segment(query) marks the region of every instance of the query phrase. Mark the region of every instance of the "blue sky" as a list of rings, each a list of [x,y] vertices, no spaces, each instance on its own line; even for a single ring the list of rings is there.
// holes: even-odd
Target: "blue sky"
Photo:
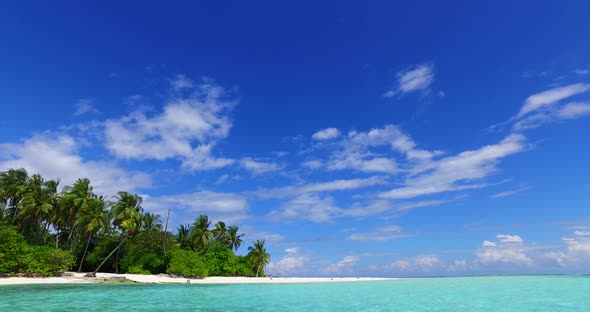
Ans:
[[[171,224],[189,224],[201,213],[241,226],[248,241],[265,238],[273,261],[266,270],[276,275],[307,276],[415,276],[525,273],[590,273],[590,252],[590,146],[586,137],[590,132],[590,38],[589,4],[579,0],[560,4],[535,1],[488,3],[458,2],[372,3],[332,2],[191,4],[183,1],[174,6],[143,2],[89,4],[28,2],[1,5],[0,94],[0,170],[18,166],[51,178],[60,177],[65,186],[80,177],[89,177],[100,194],[111,195],[122,189],[143,195],[145,209],[163,215],[172,208]]]

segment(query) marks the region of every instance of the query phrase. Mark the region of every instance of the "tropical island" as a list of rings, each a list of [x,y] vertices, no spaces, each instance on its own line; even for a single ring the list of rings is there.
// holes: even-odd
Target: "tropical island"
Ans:
[[[201,278],[209,276],[255,277],[264,276],[264,266],[270,262],[270,256],[265,249],[265,240],[257,240],[249,247],[247,255],[236,255],[236,251],[245,242],[237,226],[228,226],[222,221],[218,221],[212,228],[210,219],[205,215],[197,216],[193,224],[177,226],[176,233],[168,232],[168,221],[163,223],[160,216],[143,210],[141,196],[121,191],[111,200],[94,192],[90,180],[85,178],[78,179],[74,184],[60,188],[60,180],[46,180],[39,174],[30,175],[25,169],[10,169],[0,173],[0,277],[17,276],[36,277],[60,276],[66,271],[89,272],[84,276],[95,277],[98,272],[140,274],[168,274],[172,276],[188,278]]]

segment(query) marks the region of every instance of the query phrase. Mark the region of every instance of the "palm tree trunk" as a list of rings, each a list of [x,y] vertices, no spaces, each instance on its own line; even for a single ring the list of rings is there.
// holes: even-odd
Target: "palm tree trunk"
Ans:
[[[50,220],[46,219],[45,226],[45,232],[42,234],[46,234],[44,233],[47,232],[47,234],[49,234],[48,227],[49,229],[49,221]],[[44,245],[47,241],[47,237],[48,235],[44,235],[43,240],[44,240]]]
[[[119,272],[119,265],[120,253],[121,249],[119,248],[117,251],[117,253],[115,259],[115,273],[118,274]]]
[[[259,272],[260,266],[257,266],[256,277],[260,276],[259,275]]]
[[[106,257],[94,271],[89,273],[84,276],[88,277],[95,277],[96,275],[96,274],[108,259],[122,246],[128,237],[129,236],[125,236],[125,237],[116,248],[112,250],[110,254]]]
[[[67,242],[66,243],[67,246],[69,247],[74,231],[75,226],[72,226],[70,229],[70,231]]]
[[[163,247],[164,257],[166,268],[167,271],[168,269],[168,263],[166,246],[167,238],[167,234],[166,236],[168,224],[170,213],[170,209],[169,207],[166,221],[166,222],[163,233]]]
[[[82,268],[89,246],[90,243],[93,235],[93,233],[92,232],[89,236],[85,249],[85,250],[81,259],[78,271],[77,271],[78,273],[81,272]]]
[[[58,228],[56,234],[56,249],[60,248],[59,247],[59,239],[61,230],[62,229]]]

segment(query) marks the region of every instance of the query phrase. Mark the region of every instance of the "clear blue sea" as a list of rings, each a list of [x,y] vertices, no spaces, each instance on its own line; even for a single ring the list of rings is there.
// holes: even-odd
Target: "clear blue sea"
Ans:
[[[416,279],[391,281],[311,284],[253,285],[183,285],[121,284],[81,284],[0,286],[0,311],[307,311],[505,311],[590,311],[590,277],[560,276],[516,276],[512,277],[480,277]]]

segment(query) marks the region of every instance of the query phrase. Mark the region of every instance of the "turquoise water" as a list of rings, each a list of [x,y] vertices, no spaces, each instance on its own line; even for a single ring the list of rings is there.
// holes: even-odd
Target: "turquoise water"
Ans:
[[[0,286],[0,311],[308,311],[525,311],[590,311],[590,277],[558,276],[516,276],[512,277],[487,277],[441,278],[388,281],[317,284],[251,285],[215,285],[87,284]]]

